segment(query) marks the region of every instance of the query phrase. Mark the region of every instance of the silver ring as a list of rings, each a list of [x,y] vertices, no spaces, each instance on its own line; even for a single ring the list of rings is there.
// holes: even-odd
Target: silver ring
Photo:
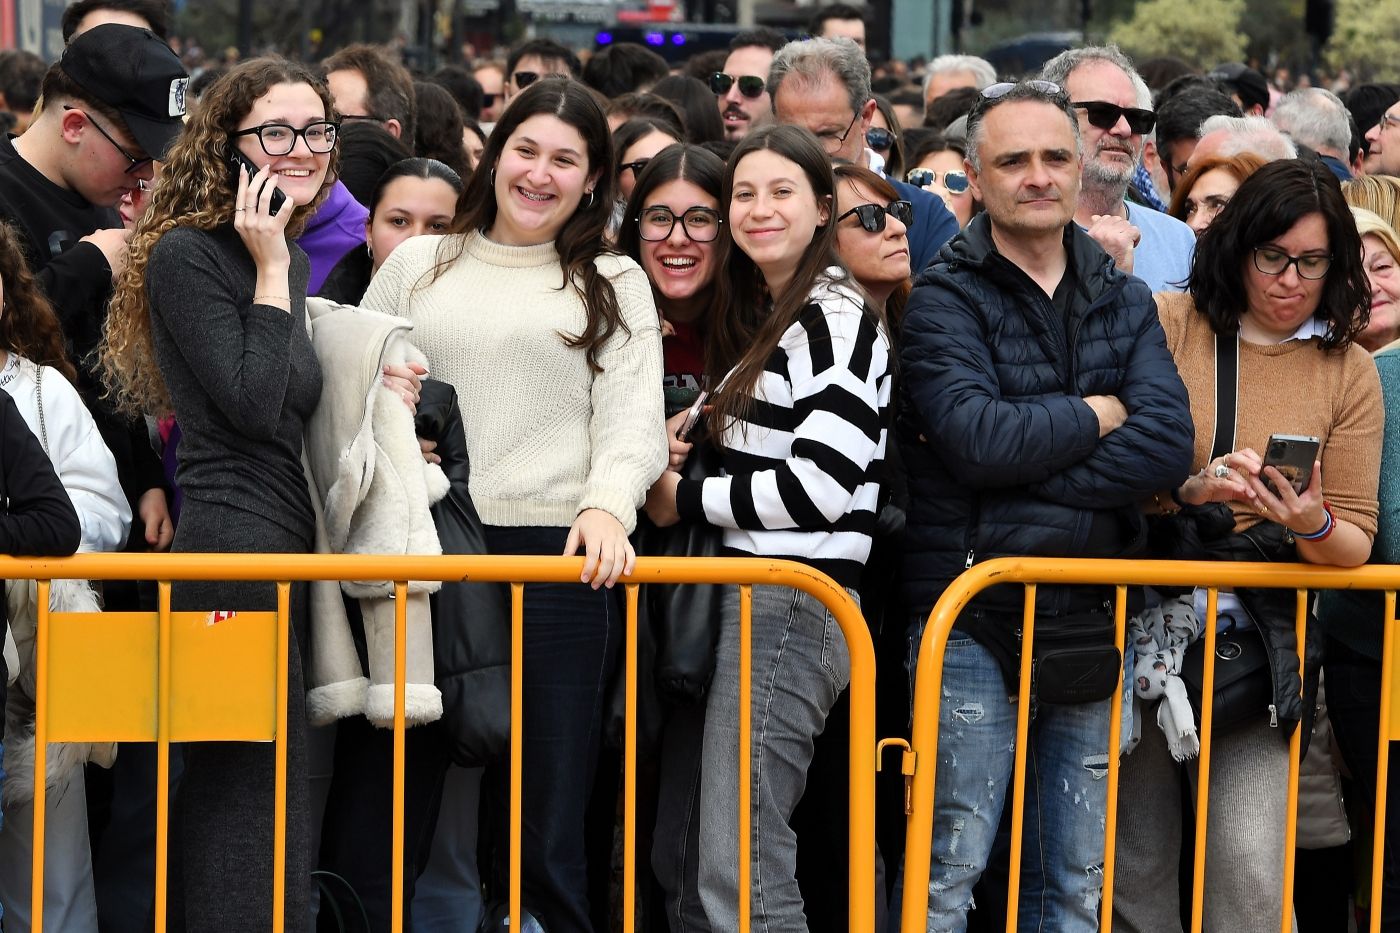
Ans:
[[[247,209],[241,207],[236,209],[235,208],[235,213],[239,212],[243,212]]]
[[[1223,463],[1216,465],[1213,472],[1215,477],[1220,478],[1228,478],[1231,474],[1231,469]]]

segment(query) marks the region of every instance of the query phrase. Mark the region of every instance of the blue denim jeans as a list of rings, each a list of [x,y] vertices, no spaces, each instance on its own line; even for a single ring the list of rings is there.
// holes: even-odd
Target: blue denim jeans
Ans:
[[[807,594],[781,587],[754,587],[752,604],[751,783],[752,876],[750,910],[754,933],[801,933],[808,928],[795,875],[796,837],[788,823],[804,789],[815,738],[823,729],[827,714],[849,682],[849,653],[839,625],[818,601]],[[700,799],[699,894],[712,932],[738,930],[738,827],[739,619],[738,588],[729,588],[725,596],[716,670],[708,696],[702,752],[702,779]]]
[[[1097,703],[1065,706],[1042,704],[1033,710],[1027,758],[1026,795],[1020,886],[1018,930],[1064,933],[1097,931],[1102,879],[1110,714],[1117,709],[1116,698]],[[1004,807],[1011,801],[1018,700],[1009,693],[997,661],[979,643],[956,633],[947,643],[944,661],[927,927],[928,933],[963,932],[972,903],[972,890],[987,865]]]

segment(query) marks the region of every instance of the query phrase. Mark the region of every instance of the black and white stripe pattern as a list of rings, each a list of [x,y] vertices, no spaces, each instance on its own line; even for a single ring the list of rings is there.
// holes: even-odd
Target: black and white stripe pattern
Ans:
[[[725,425],[724,474],[681,486],[677,498],[681,514],[725,528],[725,547],[745,554],[796,559],[820,568],[845,585],[854,585],[869,553],[877,513],[892,381],[891,352],[887,337],[863,310],[862,300],[852,287],[823,281],[814,289],[811,300],[781,338],[756,386],[756,400],[746,421]]]

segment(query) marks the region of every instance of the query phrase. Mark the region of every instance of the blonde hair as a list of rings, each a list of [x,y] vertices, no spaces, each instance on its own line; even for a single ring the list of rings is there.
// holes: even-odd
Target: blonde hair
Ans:
[[[1373,235],[1380,239],[1393,258],[1400,264],[1400,235],[1384,218],[1372,211],[1365,208],[1353,206],[1351,210],[1359,233],[1363,238],[1368,235]]]
[[[336,119],[333,102],[322,80],[303,65],[271,56],[243,62],[215,81],[202,96],[200,105],[165,158],[164,169],[129,239],[127,265],[117,280],[104,326],[104,337],[98,351],[103,382],[118,408],[130,414],[165,414],[171,410],[169,395],[156,361],[145,281],[151,253],[162,235],[180,225],[208,231],[232,221],[234,205],[226,156],[231,137],[258,99],[277,83],[308,84],[323,101],[328,121]],[[310,204],[296,207],[286,231],[294,238],[328,194],[335,179],[336,153],[332,150],[330,167],[320,192]]]
[[[1382,175],[1365,175],[1343,183],[1342,190],[1345,199],[1350,206],[1362,208],[1376,215],[1394,230],[1400,227],[1400,178]]]

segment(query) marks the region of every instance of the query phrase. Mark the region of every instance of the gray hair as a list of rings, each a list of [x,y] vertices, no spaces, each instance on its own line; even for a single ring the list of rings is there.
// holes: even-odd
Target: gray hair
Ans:
[[[1330,150],[1340,153],[1345,158],[1351,144],[1351,129],[1345,105],[1334,93],[1320,88],[1306,88],[1294,91],[1284,96],[1274,108],[1272,119],[1277,128],[1299,143],[1319,151]]]
[[[1089,46],[1067,50],[1046,62],[1039,77],[1052,82],[1067,90],[1066,83],[1071,73],[1082,65],[1097,62],[1106,62],[1119,68],[1129,79],[1134,86],[1138,108],[1151,110],[1153,105],[1151,91],[1136,70],[1131,60],[1115,45],[1102,46]]]
[[[989,61],[977,56],[948,54],[935,57],[927,67],[922,89],[926,99],[930,84],[936,75],[957,72],[968,72],[973,76],[977,90],[983,90],[997,81],[996,69]]]
[[[1018,83],[1004,94],[992,99],[982,98],[976,102],[966,119],[966,158],[976,172],[981,172],[980,148],[985,139],[984,122],[987,113],[1003,104],[1028,101],[1047,104],[1060,110],[1065,114],[1074,137],[1076,155],[1082,157],[1083,147],[1078,118],[1065,94],[1048,94],[1031,82],[1023,81]]]
[[[818,85],[833,78],[846,88],[853,111],[857,113],[872,99],[870,66],[865,54],[850,38],[814,38],[790,42],[775,54],[768,75],[767,90],[775,107],[779,88],[789,76],[808,86]]]
[[[1261,116],[1234,117],[1220,114],[1208,118],[1201,124],[1200,138],[1218,131],[1226,134],[1226,138],[1215,153],[1227,158],[1248,151],[1270,161],[1297,158],[1297,147],[1269,119]]]

